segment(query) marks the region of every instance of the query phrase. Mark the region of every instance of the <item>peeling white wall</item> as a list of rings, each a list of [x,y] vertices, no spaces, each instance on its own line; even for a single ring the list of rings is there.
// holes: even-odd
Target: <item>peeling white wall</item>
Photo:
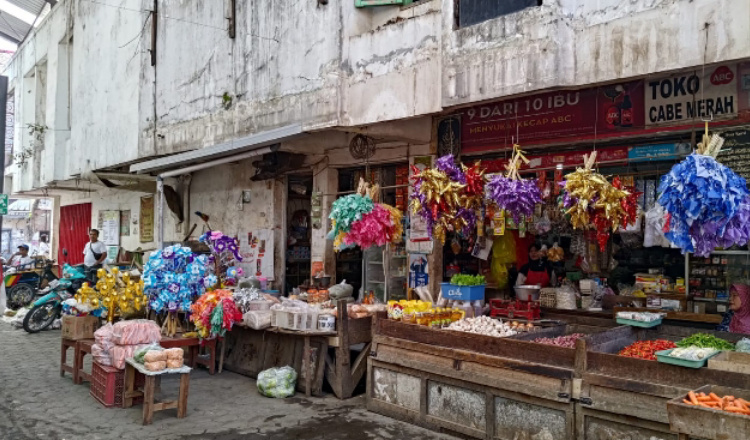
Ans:
[[[458,30],[453,29],[453,0],[443,0],[443,55],[442,105],[447,107],[558,87],[575,87],[697,66],[704,64],[750,57],[750,2],[731,0],[545,0],[543,7],[535,7]]]
[[[114,0],[107,6],[87,1],[64,0],[60,2],[20,47],[6,71],[17,105],[14,151],[28,147],[32,141],[26,124],[45,125],[44,145],[25,167],[10,167],[15,192],[46,186],[53,181],[66,180],[87,170],[109,167],[138,159],[138,98],[140,53],[137,41],[129,43],[141,30],[147,13],[138,12],[142,0]],[[40,73],[44,73],[47,81],[42,82]]]
[[[191,185],[189,229],[195,223],[199,224],[193,237],[197,238],[203,232],[203,223],[192,213],[198,211],[209,215],[212,228],[231,236],[237,236],[242,240],[247,240],[247,233],[259,229],[270,229],[274,230],[275,270],[275,280],[283,279],[284,270],[283,257],[287,246],[281,239],[286,236],[282,232],[285,222],[284,202],[287,190],[286,178],[256,182],[249,181],[256,172],[251,164],[254,159],[231,164],[223,165],[194,173]],[[242,190],[251,190],[251,203],[243,205],[240,203]]]

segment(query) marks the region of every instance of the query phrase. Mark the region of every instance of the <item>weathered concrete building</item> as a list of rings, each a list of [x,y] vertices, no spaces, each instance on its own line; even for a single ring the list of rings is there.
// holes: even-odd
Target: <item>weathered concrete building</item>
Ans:
[[[120,244],[128,250],[154,248],[158,241],[181,241],[196,221],[192,211],[209,213],[213,227],[241,236],[254,229],[273,229],[275,239],[275,277],[283,280],[288,216],[287,187],[290,173],[312,178],[312,190],[323,194],[323,215],[340,190],[339,169],[409,163],[414,157],[437,153],[436,121],[448,115],[460,117],[473,105],[559,90],[579,90],[698,69],[715,70],[719,64],[750,59],[750,2],[728,0],[558,0],[499,2],[494,10],[474,0],[422,0],[403,5],[357,8],[354,1],[257,2],[150,0],[61,0],[20,48],[7,70],[16,104],[15,150],[30,150],[29,158],[9,168],[14,193],[54,195],[59,206],[89,203],[94,224],[102,210],[128,210],[136,220],[142,198],[157,191],[156,176],[169,174],[165,181],[181,199],[182,221],[165,208],[164,222],[147,241],[133,233]],[[266,180],[249,181],[257,173],[250,155],[271,144],[280,151],[304,155],[302,164]],[[336,264],[323,227],[311,232],[312,261],[322,261],[327,272]],[[357,133],[368,135],[377,145],[369,159],[354,159],[348,146]],[[492,154],[509,145],[494,139],[464,153]],[[249,209],[241,200],[247,190],[252,195]],[[53,235],[53,248],[58,248],[59,233]],[[576,142],[590,141],[582,131]],[[439,256],[432,263],[439,271]]]

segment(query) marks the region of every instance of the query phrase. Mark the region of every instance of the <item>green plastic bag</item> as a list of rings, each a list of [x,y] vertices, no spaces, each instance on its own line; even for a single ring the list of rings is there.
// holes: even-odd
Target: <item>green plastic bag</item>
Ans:
[[[266,397],[283,398],[294,396],[296,386],[297,374],[295,370],[288,366],[271,368],[263,371],[258,374],[257,385],[259,392]]]

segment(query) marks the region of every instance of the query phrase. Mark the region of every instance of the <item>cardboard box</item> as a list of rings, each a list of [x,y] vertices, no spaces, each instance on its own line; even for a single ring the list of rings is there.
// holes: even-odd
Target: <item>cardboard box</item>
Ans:
[[[68,315],[64,315],[62,319],[62,338],[77,340],[82,339],[94,339],[94,331],[98,329],[99,325],[99,317],[88,316],[78,317]]]

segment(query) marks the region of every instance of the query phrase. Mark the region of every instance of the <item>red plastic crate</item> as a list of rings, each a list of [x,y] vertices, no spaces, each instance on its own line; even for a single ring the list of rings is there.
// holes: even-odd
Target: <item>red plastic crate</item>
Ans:
[[[123,402],[124,380],[124,370],[119,370],[113,367],[107,366],[94,362],[92,368],[90,387],[90,395],[107,408],[114,407],[121,407]],[[145,377],[136,371],[136,385],[143,385]],[[142,403],[142,397],[134,398],[134,403]]]

